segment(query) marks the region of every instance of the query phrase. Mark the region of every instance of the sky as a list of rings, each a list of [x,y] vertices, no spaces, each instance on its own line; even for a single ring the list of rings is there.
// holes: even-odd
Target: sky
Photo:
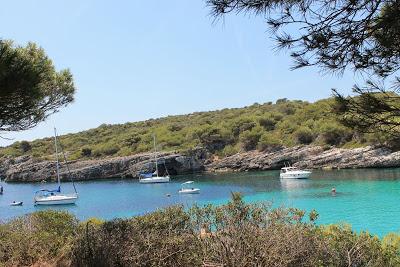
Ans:
[[[0,147],[17,141],[34,139],[51,136],[55,126],[60,134],[72,133],[96,127],[103,123],[110,124],[130,122],[173,115],[243,106],[271,101],[283,98],[313,101],[331,96],[331,89],[336,88],[344,94],[349,94],[356,78],[350,71],[341,76],[322,75],[317,67],[291,71],[292,62],[288,54],[283,51],[277,52],[274,48],[274,42],[268,32],[267,24],[263,18],[244,14],[226,16],[223,20],[216,21],[209,15],[210,11],[203,0],[140,1],[126,0],[105,1],[93,0],[19,0],[7,1],[3,0],[0,11],[0,38],[14,40],[16,44],[24,45],[31,40],[44,48],[58,70],[69,68],[72,72],[77,90],[74,102],[31,130],[0,134],[13,140],[0,139]]]

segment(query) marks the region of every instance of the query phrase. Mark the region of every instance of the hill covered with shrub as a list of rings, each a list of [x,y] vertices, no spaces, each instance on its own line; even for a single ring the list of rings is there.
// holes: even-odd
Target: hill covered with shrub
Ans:
[[[64,135],[59,138],[70,159],[99,158],[111,156],[124,156],[152,150],[152,135],[156,133],[159,150],[169,151],[173,150],[184,151],[200,146],[221,157],[228,156],[241,151],[257,150],[273,150],[283,147],[288,147],[300,144],[311,144],[344,147],[356,147],[374,143],[391,141],[386,136],[372,134],[362,134],[340,124],[335,113],[331,111],[335,100],[331,98],[311,103],[297,100],[291,101],[284,99],[278,100],[274,103],[255,104],[241,108],[235,108],[173,116],[130,123],[111,125],[104,124],[96,128],[77,133]],[[43,138],[31,142],[21,141],[0,149],[0,158],[30,155],[39,159],[52,159],[54,151],[52,138]]]

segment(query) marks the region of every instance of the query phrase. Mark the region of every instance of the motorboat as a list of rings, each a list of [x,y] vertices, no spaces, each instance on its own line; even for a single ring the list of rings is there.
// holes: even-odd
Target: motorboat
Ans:
[[[304,179],[309,178],[312,172],[311,171],[298,169],[297,167],[283,167],[280,172],[280,178],[283,179]]]
[[[40,190],[35,193],[34,202],[35,205],[58,205],[75,204],[78,198],[78,194],[73,180],[71,179],[72,184],[74,189],[74,193],[66,194],[62,193],[61,188],[59,164],[59,158],[57,138],[57,132],[54,127],[54,133],[55,135],[54,140],[55,146],[56,168],[57,176],[58,188],[54,190],[44,189]],[[62,151],[67,168],[69,173],[68,164],[65,155],[63,151]],[[70,178],[71,176],[69,172]]]
[[[200,189],[199,188],[189,187],[195,182],[193,181],[188,181],[181,184],[182,187],[181,188],[178,192],[181,194],[198,194],[200,193]]]
[[[159,176],[158,163],[157,153],[156,144],[156,140],[155,135],[153,135],[154,155],[155,169],[157,170],[153,173],[140,173],[139,176],[139,182],[144,184],[151,183],[166,183],[170,182],[170,177],[168,173],[166,166],[165,169],[167,175],[161,176]],[[165,163],[164,161],[164,165],[165,167]]]
[[[23,202],[21,201],[14,201],[10,203],[10,206],[22,206],[23,204]]]

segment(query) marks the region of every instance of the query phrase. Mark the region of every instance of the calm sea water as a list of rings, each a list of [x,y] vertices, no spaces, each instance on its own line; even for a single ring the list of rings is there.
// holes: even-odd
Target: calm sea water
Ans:
[[[107,219],[119,217],[126,217],[146,213],[165,206],[176,204],[182,204],[188,207],[194,203],[202,204],[211,203],[219,205],[225,203],[229,200],[231,192],[240,191],[245,197],[245,201],[249,202],[272,201],[274,206],[291,206],[300,208],[308,211],[316,209],[320,215],[318,223],[323,224],[344,222],[352,225],[356,231],[367,230],[382,237],[389,232],[400,232],[400,169],[362,169],[355,170],[314,171],[310,179],[306,180],[279,180],[279,171],[273,171],[223,174],[207,174],[178,176],[172,178],[172,182],[168,184],[139,184],[137,180],[115,180],[78,182],[77,187],[80,197],[76,205],[51,207],[71,212],[81,219],[96,217]],[[16,184],[4,183],[5,194],[0,197],[0,220],[8,220],[13,217],[50,207],[38,207],[33,205],[33,196],[35,191],[44,187],[55,188],[55,184]],[[201,188],[201,193],[197,195],[179,195],[178,191],[181,183],[188,180],[195,180],[195,186]],[[24,202],[23,206],[17,207],[8,206],[14,200]],[[65,183],[63,187],[64,191],[72,191],[72,184]],[[330,192],[333,186],[337,191],[337,196],[332,196]],[[172,194],[168,198],[165,194]]]

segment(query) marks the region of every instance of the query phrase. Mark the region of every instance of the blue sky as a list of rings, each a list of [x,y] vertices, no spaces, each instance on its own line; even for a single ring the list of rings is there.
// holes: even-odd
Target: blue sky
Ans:
[[[351,71],[341,77],[323,75],[315,68],[290,71],[291,61],[287,53],[273,50],[274,44],[267,32],[267,26],[263,18],[246,15],[229,15],[222,21],[214,22],[203,0],[136,1],[52,0],[2,1],[0,12],[1,38],[12,39],[20,45],[32,41],[43,47],[58,69],[71,68],[77,89],[76,101],[33,129],[24,132],[1,134],[14,141],[0,140],[0,145],[6,145],[19,140],[30,140],[52,135],[52,129],[55,125],[61,134],[76,132],[95,127],[103,123],[113,124],[179,114],[233,107],[238,107],[285,98],[312,101],[331,96],[331,88],[335,88],[344,93],[349,93],[355,79]]]

